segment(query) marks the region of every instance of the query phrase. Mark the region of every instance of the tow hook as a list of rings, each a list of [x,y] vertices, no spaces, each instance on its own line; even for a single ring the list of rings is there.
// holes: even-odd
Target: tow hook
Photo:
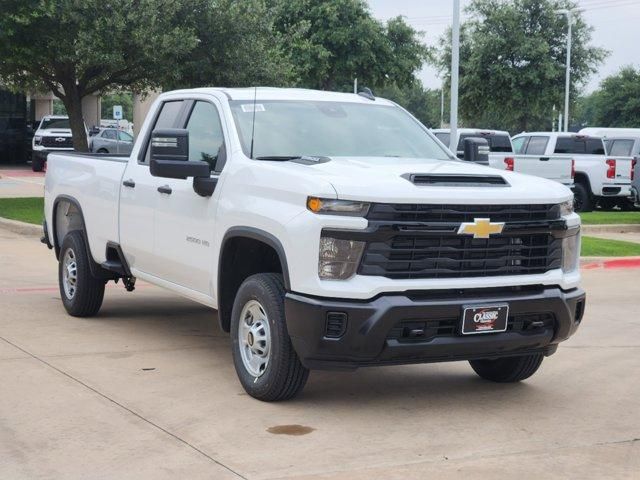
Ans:
[[[123,279],[123,283],[127,291],[130,292],[134,291],[135,289],[136,278],[134,277],[126,277],[124,278]]]

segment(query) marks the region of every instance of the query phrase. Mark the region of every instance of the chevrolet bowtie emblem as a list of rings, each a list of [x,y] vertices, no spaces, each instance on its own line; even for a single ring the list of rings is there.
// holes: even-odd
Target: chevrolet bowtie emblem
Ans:
[[[498,234],[503,231],[504,223],[493,223],[487,218],[475,218],[474,222],[462,223],[458,231],[458,234],[464,234],[473,235],[474,238],[480,238],[487,239],[493,234]]]

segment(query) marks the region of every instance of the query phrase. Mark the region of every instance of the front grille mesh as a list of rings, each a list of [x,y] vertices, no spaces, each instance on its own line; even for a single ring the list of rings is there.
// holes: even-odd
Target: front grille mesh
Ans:
[[[71,137],[46,137],[46,136],[42,138],[42,146],[46,147],[55,148],[73,148],[73,141]],[[58,138],[62,138],[65,139],[61,141],[57,141]]]
[[[552,221],[560,218],[558,205],[461,205],[373,204],[367,216],[372,233],[371,238],[367,243],[358,271],[359,275],[381,276],[396,279],[450,278],[540,274],[561,267],[562,257],[562,240],[553,236],[550,227]],[[472,222],[478,218],[489,218],[493,222],[506,222],[504,233],[485,239],[457,233],[461,222]]]
[[[443,233],[442,235],[427,237],[412,235],[397,235],[386,241],[368,243],[359,270],[360,275],[375,275],[398,279],[431,278],[479,277],[502,275],[538,274],[560,267],[562,258],[561,241],[548,234],[506,235],[495,236],[488,239],[475,239],[470,236]]]

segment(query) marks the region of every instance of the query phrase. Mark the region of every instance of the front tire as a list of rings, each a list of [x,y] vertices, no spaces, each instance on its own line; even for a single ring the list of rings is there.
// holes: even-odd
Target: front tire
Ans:
[[[499,383],[512,383],[521,381],[526,379],[533,375],[539,368],[544,358],[542,354],[531,355],[482,360],[473,360],[469,362],[474,371],[483,379]]]
[[[80,231],[72,231],[66,235],[62,243],[59,259],[59,285],[62,302],[65,308],[70,315],[78,317],[87,317],[95,315],[99,310],[103,302],[105,287],[105,281],[94,277],[90,269],[90,262],[84,237]]]
[[[292,345],[286,326],[284,303],[285,291],[281,275],[270,273],[252,275],[244,281],[237,292],[233,307],[231,323],[232,349],[234,364],[239,379],[246,392],[254,398],[264,401],[277,401],[291,399],[300,392],[306,383],[309,372],[301,363]]]

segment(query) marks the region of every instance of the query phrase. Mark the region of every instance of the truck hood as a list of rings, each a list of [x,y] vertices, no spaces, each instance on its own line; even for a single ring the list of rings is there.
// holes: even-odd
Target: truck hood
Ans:
[[[572,193],[568,188],[556,182],[532,176],[495,169],[462,161],[406,158],[372,157],[332,157],[328,161],[310,165],[298,165],[298,168],[304,168],[327,181],[333,186],[339,199],[397,203],[469,203],[473,204],[486,203],[500,204],[523,203],[559,203],[572,199]],[[417,184],[411,181],[411,175],[456,175],[485,177],[490,176],[500,176],[506,181],[506,185],[431,185]]]

